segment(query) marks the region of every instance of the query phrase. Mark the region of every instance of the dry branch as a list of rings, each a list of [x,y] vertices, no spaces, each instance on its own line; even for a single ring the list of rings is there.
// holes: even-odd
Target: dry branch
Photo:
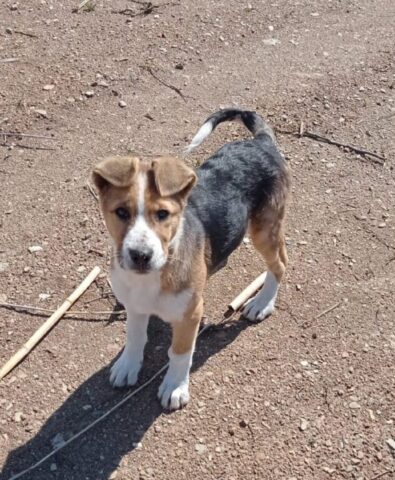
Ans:
[[[238,310],[245,304],[247,300],[251,297],[263,286],[267,273],[266,271],[260,275],[254,280],[238,295],[232,301],[227,307],[234,312]]]
[[[64,302],[51,316],[47,321],[43,323],[39,329],[34,333],[21,349],[17,351],[15,355],[4,365],[0,371],[0,380],[6,376],[12,369],[22,361],[53,327],[61,318],[64,314],[86,290],[96,278],[100,272],[100,268],[96,266],[83,281]]]
[[[142,65],[141,68],[146,71],[155,79],[161,84],[174,91],[186,102],[186,100],[185,96],[180,89],[166,82],[160,78],[155,74],[150,66],[146,66]]]
[[[341,142],[336,141],[318,134],[305,130],[303,122],[301,122],[299,132],[296,133],[291,131],[276,130],[280,133],[286,135],[291,135],[300,138],[306,137],[315,140],[319,142],[325,143],[336,146],[340,148],[346,148],[355,153],[361,155],[365,157],[368,156],[374,158],[373,162],[382,165],[386,162],[386,158],[375,153],[367,150],[366,149]]]
[[[13,304],[4,302],[0,303],[0,307],[1,307],[18,311],[19,310],[34,312],[49,313],[55,313],[56,310],[27,305]],[[126,312],[125,310],[113,311],[78,311],[72,310],[64,313],[64,316],[70,316],[87,315],[91,316],[100,315],[120,315]]]
[[[54,137],[44,136],[45,135],[28,134],[16,132],[6,132],[0,131],[0,136],[4,136],[7,137],[11,136],[18,137],[35,138],[40,139],[55,140],[55,138]]]

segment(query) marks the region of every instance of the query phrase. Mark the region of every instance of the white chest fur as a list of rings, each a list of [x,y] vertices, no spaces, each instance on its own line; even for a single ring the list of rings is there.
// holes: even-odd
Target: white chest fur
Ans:
[[[155,272],[147,274],[137,274],[133,272],[123,270],[119,266],[115,266],[112,271],[111,278],[113,291],[120,302],[124,305],[128,312],[133,312],[137,314],[143,314],[156,315],[166,322],[173,322],[182,320],[184,314],[192,297],[192,291],[187,289],[175,294],[161,292],[160,276],[160,272]]]

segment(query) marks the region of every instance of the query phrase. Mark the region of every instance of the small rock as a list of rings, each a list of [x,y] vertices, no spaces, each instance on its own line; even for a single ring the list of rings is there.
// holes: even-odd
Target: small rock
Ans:
[[[51,295],[46,293],[43,293],[39,294],[39,299],[43,301],[44,301],[50,298]]]
[[[351,403],[350,401],[349,408],[352,409],[360,409],[361,407],[361,406],[358,402],[354,401],[352,401]]]
[[[323,467],[323,470],[327,473],[331,474],[335,472],[335,469],[333,468],[327,467]]]
[[[34,246],[28,247],[29,252],[32,253],[36,253],[41,251],[44,249],[41,246],[35,245]]]
[[[202,444],[196,444],[195,447],[195,451],[200,455],[204,454],[207,450],[207,446]]]
[[[5,272],[9,267],[9,264],[6,262],[0,262],[0,273],[1,273]]]
[[[118,102],[118,104],[121,108],[125,108],[127,105],[125,101],[121,100]]]
[[[50,467],[50,471],[53,472],[57,470],[57,466],[56,463],[51,463]]]
[[[386,227],[386,223],[384,222],[382,222],[378,224],[378,228],[385,228]]]
[[[86,269],[86,267],[84,266],[80,266],[77,268],[77,272],[80,273],[84,272]]]
[[[307,360],[303,360],[299,363],[304,367],[308,367],[309,366],[309,362]]]
[[[47,111],[43,109],[36,109],[35,112],[39,115],[43,117],[47,117]]]
[[[2,293],[0,295],[0,303],[4,303],[7,302],[7,295]]]
[[[244,244],[248,244],[252,242],[251,241],[248,237],[244,237],[243,242]]]
[[[349,356],[348,352],[344,352],[341,354],[342,358],[348,358]]]
[[[95,94],[95,92],[93,91],[87,91],[83,94],[88,98],[90,98],[94,96]]]
[[[309,425],[309,422],[307,420],[303,419],[302,418],[299,428],[302,431],[306,431]]]
[[[18,411],[20,412],[16,412],[14,416],[14,420],[16,423],[20,423],[22,420],[26,418],[24,414],[23,413],[23,412]]]
[[[6,28],[5,31],[7,34],[12,34],[13,32],[11,28]]]
[[[43,90],[48,91],[53,90],[55,87],[56,86],[52,84],[48,84],[43,86]]]
[[[65,444],[65,440],[62,434],[61,433],[58,433],[52,438],[51,443],[53,448],[56,449],[60,448],[61,447]]]
[[[175,69],[179,70],[183,70],[184,69],[184,65],[180,63],[179,63],[175,65]]]
[[[241,428],[245,428],[249,425],[248,424],[245,420],[241,420],[239,423],[239,424]]]
[[[16,4],[14,4],[10,6],[10,10],[12,11],[16,11],[18,9],[18,5]]]
[[[274,46],[280,43],[281,43],[279,39],[275,38],[268,38],[263,40],[263,44],[269,46]]]
[[[391,438],[386,441],[386,442],[391,449],[391,450],[395,451],[395,440]]]

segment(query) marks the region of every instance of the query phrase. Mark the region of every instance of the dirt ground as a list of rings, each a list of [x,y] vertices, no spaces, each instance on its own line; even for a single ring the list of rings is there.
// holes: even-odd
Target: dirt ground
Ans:
[[[274,126],[293,175],[287,222],[287,240],[290,262],[274,316],[255,326],[241,319],[203,334],[199,340],[193,366],[190,404],[181,411],[164,414],[156,398],[159,378],[105,420],[22,478],[78,480],[125,479],[310,480],[395,478],[394,448],[388,440],[395,439],[395,297],[395,138],[395,4],[394,0],[238,1],[154,1],[152,6],[128,0],[90,2],[84,11],[72,12],[79,2],[47,0],[23,2],[0,0],[0,131],[42,135],[51,138],[0,137],[0,301],[55,309],[96,264],[108,271],[110,244],[87,180],[94,164],[109,153],[179,154],[207,116],[221,107],[236,105],[257,110]],[[5,480],[34,463],[116,404],[127,393],[109,387],[109,366],[124,345],[124,317],[92,314],[63,319],[29,357],[0,383],[0,477]],[[243,243],[226,268],[212,279],[206,291],[206,315],[218,323],[229,301],[265,268],[249,243]],[[4,363],[46,318],[2,307],[0,319],[0,364]],[[165,364],[169,338],[169,327],[154,319],[140,384]],[[90,312],[114,309],[105,272],[73,308]],[[226,141],[247,135],[240,127],[226,123],[190,159],[197,164]],[[286,134],[298,131],[302,120],[306,130],[383,155],[385,162],[309,139]],[[42,248],[31,254],[31,246]]]

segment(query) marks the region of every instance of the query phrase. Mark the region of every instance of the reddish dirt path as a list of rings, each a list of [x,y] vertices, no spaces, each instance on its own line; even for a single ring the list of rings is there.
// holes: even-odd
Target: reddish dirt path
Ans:
[[[109,243],[94,200],[85,184],[94,163],[110,152],[179,153],[207,115],[223,106],[238,105],[258,110],[277,129],[280,146],[288,159],[294,180],[286,230],[290,264],[275,314],[262,324],[250,325],[241,320],[203,335],[198,344],[191,388],[192,402],[181,412],[164,415],[156,399],[157,381],[107,420],[24,478],[29,479],[218,479],[306,480],[391,478],[395,458],[386,440],[394,438],[395,258],[394,212],[395,202],[394,158],[395,150],[394,39],[395,3],[391,0],[239,2],[234,0],[190,2],[157,2],[153,13],[133,17],[111,12],[131,8],[137,14],[142,5],[127,0],[99,1],[91,12],[71,13],[78,1],[0,2],[0,130],[49,135],[55,140],[7,138],[7,142],[55,150],[0,147],[0,301],[56,307],[96,263],[108,269]],[[65,319],[7,379],[0,383],[0,461],[3,466],[2,480],[25,468],[50,451],[51,441],[58,434],[67,439],[121,399],[125,392],[110,389],[107,367],[123,346],[124,319],[110,322],[93,317],[86,319]],[[206,312],[210,319],[219,320],[229,300],[262,270],[263,265],[248,243],[242,245],[227,267],[212,279],[206,295]],[[0,363],[4,363],[42,322],[43,318],[0,308]],[[386,156],[385,166],[324,144],[279,133],[298,130],[301,119],[309,130]],[[170,334],[163,324],[153,321],[142,381],[164,364]],[[77,304],[78,309],[112,310],[113,299],[96,300],[109,290],[104,277]],[[191,159],[199,162],[223,142],[245,134],[238,126],[224,125]],[[157,77],[181,90],[186,100],[153,77],[145,67],[150,67]],[[36,244],[44,249],[33,255],[27,249]],[[317,319],[317,315],[335,304],[336,309]]]

